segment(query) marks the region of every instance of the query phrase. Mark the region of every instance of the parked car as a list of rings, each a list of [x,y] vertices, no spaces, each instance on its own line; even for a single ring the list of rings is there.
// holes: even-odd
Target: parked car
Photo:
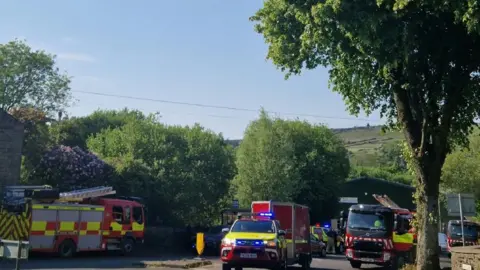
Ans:
[[[312,255],[315,255],[321,257],[326,257],[327,252],[326,251],[326,244],[322,241],[315,235],[314,234],[310,234],[311,245],[311,249]]]
[[[446,234],[442,233],[438,233],[438,237],[439,245],[441,253],[448,253],[448,245],[447,241],[448,241]]]

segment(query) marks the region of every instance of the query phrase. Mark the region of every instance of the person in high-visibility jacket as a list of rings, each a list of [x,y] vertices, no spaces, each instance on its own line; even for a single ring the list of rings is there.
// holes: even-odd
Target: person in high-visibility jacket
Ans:
[[[375,228],[384,228],[383,216],[382,218],[382,216],[378,216],[377,220],[375,220],[374,225]]]

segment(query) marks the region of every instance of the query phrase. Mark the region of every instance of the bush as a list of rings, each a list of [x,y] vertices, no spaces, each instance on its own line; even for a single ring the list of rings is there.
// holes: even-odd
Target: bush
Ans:
[[[45,154],[31,176],[29,182],[39,184],[47,184],[59,188],[61,191],[85,188],[109,184],[114,177],[114,172],[113,168],[97,157],[97,156],[78,147],[70,147],[61,145],[55,147]]]

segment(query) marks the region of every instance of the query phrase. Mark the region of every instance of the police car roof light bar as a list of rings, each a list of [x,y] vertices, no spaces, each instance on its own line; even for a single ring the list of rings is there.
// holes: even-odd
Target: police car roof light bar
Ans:
[[[269,212],[262,212],[258,213],[238,213],[237,218],[237,219],[241,219],[243,217],[259,217],[257,216],[264,217],[273,218],[273,213]]]

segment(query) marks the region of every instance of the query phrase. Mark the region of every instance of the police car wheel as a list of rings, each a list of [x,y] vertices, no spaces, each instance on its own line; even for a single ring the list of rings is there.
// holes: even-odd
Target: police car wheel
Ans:
[[[322,248],[322,249],[320,253],[320,257],[326,257],[327,254],[326,249],[327,248]]]
[[[76,250],[76,248],[75,244],[72,240],[68,239],[67,239],[63,241],[58,248],[58,254],[63,258],[69,258],[73,256]]]

